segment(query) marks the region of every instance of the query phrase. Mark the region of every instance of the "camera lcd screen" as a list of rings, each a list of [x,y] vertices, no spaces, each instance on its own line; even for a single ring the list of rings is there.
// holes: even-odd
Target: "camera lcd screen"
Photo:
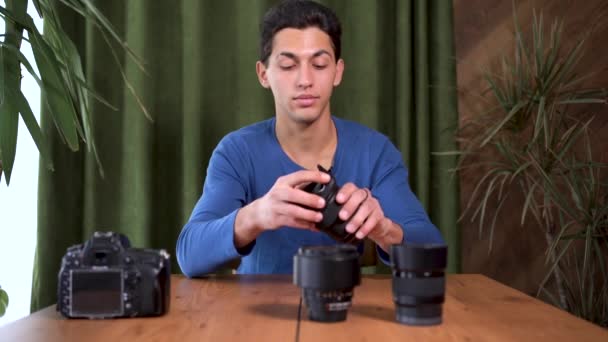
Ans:
[[[71,272],[72,280],[72,315],[79,316],[117,316],[123,314],[122,289],[122,270],[74,270]]]

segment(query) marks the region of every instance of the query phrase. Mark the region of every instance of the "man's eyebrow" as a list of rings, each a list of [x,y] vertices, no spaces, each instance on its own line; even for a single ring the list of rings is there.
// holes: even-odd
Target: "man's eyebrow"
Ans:
[[[298,61],[300,59],[294,54],[290,52],[280,52],[277,56],[278,59],[281,55],[282,56]]]
[[[330,56],[331,58],[331,54],[326,50],[322,49],[318,51],[313,54],[313,58],[316,57],[320,56],[324,54],[326,54]]]
[[[278,59],[281,56],[286,57],[290,59],[292,59],[296,61],[299,61],[299,57],[294,54],[295,53],[287,52],[280,52],[277,56]],[[313,58],[315,58],[325,54],[331,57],[331,54],[326,50],[322,49],[320,50],[319,50],[312,55]]]

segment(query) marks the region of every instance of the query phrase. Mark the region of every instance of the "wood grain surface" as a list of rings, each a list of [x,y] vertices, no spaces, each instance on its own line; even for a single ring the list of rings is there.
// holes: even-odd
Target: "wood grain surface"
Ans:
[[[300,293],[299,289],[291,283],[291,276],[254,276],[230,275],[198,279],[189,279],[175,275],[172,280],[172,302],[169,314],[161,317],[105,320],[68,320],[59,315],[52,306],[10,324],[0,329],[0,341],[108,341],[296,341]],[[355,288],[354,300],[346,321],[337,323],[321,323],[308,321],[305,305],[302,309],[298,341],[401,341],[405,340],[446,341],[608,341],[608,331],[571,315],[481,275],[448,275],[443,324],[431,327],[410,327],[394,322],[394,305],[392,301],[390,276],[374,276],[364,277],[361,285]]]

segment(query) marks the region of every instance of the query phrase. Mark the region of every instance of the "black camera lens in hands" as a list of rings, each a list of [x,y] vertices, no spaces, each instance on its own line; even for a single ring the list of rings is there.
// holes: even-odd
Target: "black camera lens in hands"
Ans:
[[[435,325],[442,323],[442,307],[445,296],[445,276],[444,271],[447,264],[447,246],[442,244],[412,244],[391,245],[392,288],[394,301],[396,306],[396,320],[401,323],[409,325]]]
[[[312,183],[303,188],[304,191],[317,195],[323,198],[326,204],[325,207],[319,210],[322,214],[323,217],[321,221],[316,224],[316,228],[324,232],[337,241],[343,243],[349,243],[356,244],[361,241],[354,236],[356,232],[350,233],[345,230],[348,221],[344,221],[339,218],[339,213],[342,208],[343,207],[336,202],[336,198],[339,188],[334,177],[329,171],[318,165],[318,169],[322,172],[329,174],[331,178],[329,182],[325,184],[319,183]]]
[[[302,294],[305,303],[308,308],[308,316],[310,320],[324,322],[336,322],[346,320],[348,309],[350,308],[355,286],[360,285],[360,274],[359,255],[355,246],[349,245],[336,245],[332,246],[306,246],[300,248],[294,258],[293,283],[302,288]]]

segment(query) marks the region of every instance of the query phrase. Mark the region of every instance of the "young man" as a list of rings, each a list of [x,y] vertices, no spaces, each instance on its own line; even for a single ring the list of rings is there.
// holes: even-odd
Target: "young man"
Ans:
[[[341,186],[336,201],[343,205],[339,218],[351,221],[346,228],[360,239],[369,238],[377,244],[380,257],[386,262],[390,245],[408,242],[443,242],[441,235],[431,222],[408,185],[408,175],[399,152],[384,135],[355,123],[332,116],[330,109],[330,98],[334,87],[340,84],[345,65],[340,56],[341,25],[332,10],[311,1],[291,1],[287,0],[269,10],[264,17],[261,41],[261,58],[255,66],[261,86],[272,90],[275,104],[275,117],[232,132],[221,140],[210,159],[202,196],[196,205],[189,221],[184,227],[177,242],[177,258],[183,273],[190,277],[211,273],[228,261],[241,257],[238,273],[291,273],[294,254],[301,245],[324,245],[337,243],[314,227],[323,217],[319,211],[325,204],[321,197],[305,192],[301,188],[310,182],[327,183],[330,179],[327,174],[317,171],[317,164],[329,169]]]

